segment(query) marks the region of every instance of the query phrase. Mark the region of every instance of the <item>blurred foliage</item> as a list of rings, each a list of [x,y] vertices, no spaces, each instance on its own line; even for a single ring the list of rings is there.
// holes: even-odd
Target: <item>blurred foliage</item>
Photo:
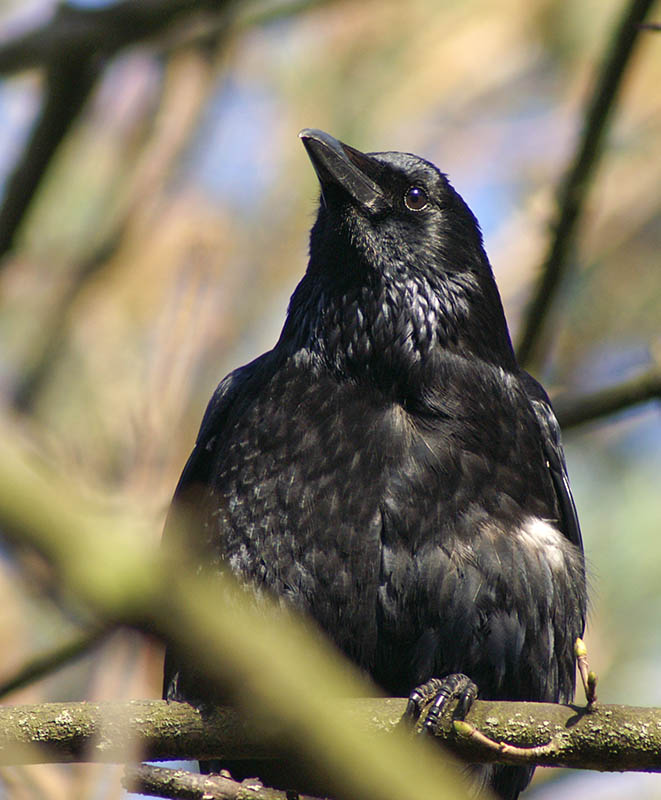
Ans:
[[[480,219],[512,329],[516,329],[545,247],[555,188],[581,129],[581,111],[613,24],[624,4],[619,0],[498,0],[327,1],[306,3],[256,2],[237,4],[229,27],[201,25],[182,38],[133,46],[109,61],[86,107],[52,162],[13,249],[0,265],[0,409],[34,451],[114,513],[134,514],[145,536],[158,540],[165,511],[211,391],[226,372],[273,345],[284,317],[287,300],[305,267],[306,241],[314,210],[317,182],[295,135],[304,126],[320,127],[364,150],[400,149],[421,153],[444,169]],[[616,382],[653,362],[661,341],[661,150],[661,35],[643,34],[629,69],[573,258],[573,268],[553,315],[553,334],[541,376],[548,389],[574,393]],[[603,701],[661,705],[661,642],[658,587],[661,450],[661,421],[656,407],[578,430],[568,438],[569,465],[591,568],[593,595],[588,641]],[[6,551],[0,565],[2,676],[9,675],[30,655],[63,641],[85,621],[83,612],[62,606],[47,570],[37,559]],[[87,659],[8,699],[12,702],[159,696],[161,663],[158,649],[119,632]],[[49,767],[3,771],[7,797],[114,797],[120,789],[108,767]],[[0,190],[13,167],[39,107],[40,75],[28,71],[0,82]],[[5,38],[53,6],[48,0],[2,3],[0,25]],[[580,785],[584,797],[604,796],[588,782]],[[569,780],[557,785],[555,798],[574,791]],[[661,797],[661,779],[655,779],[646,797]]]

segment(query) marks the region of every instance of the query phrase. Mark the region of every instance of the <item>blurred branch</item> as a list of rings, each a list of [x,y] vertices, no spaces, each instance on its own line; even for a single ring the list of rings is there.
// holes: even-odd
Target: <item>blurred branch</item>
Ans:
[[[229,26],[218,12],[230,6],[229,0],[208,4],[216,14],[202,32],[180,37],[185,43],[186,53],[181,46],[163,48],[170,65],[197,54],[197,78],[182,95],[174,78],[175,91],[165,91],[155,117],[161,124],[153,126],[156,142],[150,141],[135,169],[124,207],[95,250],[74,268],[66,289],[44,322],[35,350],[12,394],[14,408],[24,412],[32,410],[43,386],[57,363],[67,339],[66,321],[73,306],[89,282],[120,248],[146,205],[145,197],[154,195],[155,187],[163,183],[169,173],[168,168],[186,145],[211,87],[214,73],[209,55],[212,44],[215,50]],[[12,247],[19,227],[55,151],[77,117],[94,85],[95,72],[87,82],[81,80],[87,65],[101,62],[98,47],[107,56],[109,45],[105,38],[99,40],[97,24],[125,27],[132,37],[136,32],[128,23],[137,13],[142,20],[140,31],[151,31],[151,25],[162,25],[163,19],[154,12],[164,3],[118,3],[107,9],[70,8],[62,5],[51,23],[22,38],[24,48],[29,50],[31,37],[65,39],[64,31],[73,26],[77,36],[60,53],[54,47],[51,55],[58,59],[48,72],[58,82],[49,81],[42,112],[22,157],[11,176],[0,213],[0,257]],[[269,23],[321,5],[329,0],[295,0],[288,3],[242,13],[236,24],[242,28]],[[205,5],[170,2],[166,4],[170,11],[201,10]],[[89,18],[96,21],[88,27]],[[0,45],[0,65],[3,50]]]
[[[130,753],[144,760],[177,760],[266,758],[281,755],[286,729],[255,715],[248,716],[224,707],[201,711],[185,703],[145,700],[122,703],[54,703],[0,708],[0,764],[67,762],[74,761],[122,763]],[[521,763],[523,755],[530,763],[606,771],[661,771],[661,709],[598,704],[592,708],[555,704],[477,700],[466,717],[465,728],[475,728],[492,742],[506,741],[524,753],[504,752],[459,733],[449,720],[437,738],[467,762]],[[339,702],[349,727],[362,735],[372,735],[377,741],[397,730],[408,701],[404,698],[350,698]]]
[[[41,654],[29,660],[11,677],[0,682],[0,699],[12,692],[22,688],[56,671],[88,653],[104,640],[109,633],[107,628],[86,631],[70,641],[53,649],[46,653]]]
[[[238,16],[237,22],[240,27],[246,28],[278,22],[285,20],[300,13],[313,10],[314,8],[329,4],[333,0],[289,0],[289,2],[282,2],[272,5],[267,4],[264,8],[250,9],[242,16]]]
[[[86,59],[99,53],[109,56],[130,45],[162,33],[172,26],[193,15],[210,16],[224,10],[231,0],[121,0],[101,8],[77,6],[60,3],[53,18],[39,27],[0,45],[0,74],[9,74],[26,69],[43,66],[61,59],[64,53],[70,56],[73,52]]]
[[[352,664],[340,660],[336,650],[307,623],[280,608],[273,609],[265,596],[259,599],[259,607],[231,580],[195,574],[184,558],[147,543],[127,521],[113,523],[91,508],[62,474],[28,462],[10,429],[2,430],[3,457],[0,461],[0,528],[6,536],[41,553],[57,572],[63,591],[110,624],[128,624],[153,633],[190,655],[201,675],[233,704],[260,720],[260,730],[268,734],[277,720],[279,748],[306,760],[312,770],[326,776],[337,797],[367,800],[417,800],[421,797],[461,799],[468,796],[462,782],[429,741],[413,741],[404,731],[395,730],[387,737],[366,737],[337,703],[339,697],[361,697],[371,691]],[[179,704],[162,705],[167,712],[164,724],[172,738],[178,735],[171,716]],[[67,713],[51,716],[50,730],[68,726]],[[135,757],[130,735],[123,734],[124,761]],[[103,752],[110,738],[104,723],[98,745]],[[26,719],[17,714],[18,735]],[[135,722],[141,730],[145,719],[140,715]],[[42,728],[42,741],[48,737],[48,728]]]
[[[0,259],[13,245],[16,233],[54,153],[77,118],[95,84],[99,72],[98,62],[87,58],[68,54],[49,64],[46,74],[44,94],[41,111],[22,155],[8,179],[3,202],[0,208]]]
[[[54,153],[80,112],[96,81],[101,63],[122,48],[161,32],[186,16],[197,17],[204,11],[211,12],[216,16],[231,4],[231,0],[121,0],[107,7],[97,8],[76,7],[61,3],[52,19],[44,25],[0,46],[0,75],[35,66],[45,67],[47,79],[41,113],[22,156],[12,173],[0,212],[0,257],[11,249],[16,234]]]
[[[123,243],[124,220],[120,220],[106,236],[93,253],[77,265],[62,295],[57,301],[54,309],[50,311],[43,323],[42,334],[32,356],[24,366],[23,372],[11,394],[12,405],[19,411],[30,412],[33,408],[41,390],[56,364],[64,348],[67,336],[66,324],[70,311],[89,282],[110,259]]]
[[[67,323],[71,310],[89,282],[108,262],[123,245],[128,235],[144,217],[145,209],[150,207],[149,199],[155,196],[170,173],[169,167],[185,147],[213,83],[213,68],[206,52],[198,48],[191,48],[186,52],[171,53],[161,84],[161,93],[149,136],[131,170],[130,184],[114,220],[92,253],[75,265],[66,288],[43,323],[42,330],[34,351],[12,393],[12,403],[16,409],[27,413],[33,408],[42,388],[57,363],[67,340]]]
[[[622,79],[641,29],[641,25],[655,0],[630,0],[614,32],[600,73],[586,110],[583,131],[571,165],[558,190],[557,216],[551,227],[553,232],[549,248],[541,267],[540,279],[524,315],[517,351],[520,364],[529,367],[539,362],[543,331],[561,283],[569,268],[569,259],[577,227],[582,214],[589,187],[603,150],[605,135]]]
[[[652,400],[661,400],[661,370],[657,366],[644,373],[636,376],[615,386],[574,398],[560,398],[554,401],[554,406],[559,423],[563,429],[575,427],[617,412],[629,407]]]
[[[390,800],[425,797],[466,797],[465,791],[424,737],[415,741],[398,725],[406,700],[364,697],[371,691],[351,665],[341,660],[327,641],[297,617],[271,606],[265,596],[256,604],[229,579],[193,574],[185,559],[146,544],[126,522],[119,528],[91,512],[64,477],[51,470],[30,466],[10,431],[5,429],[0,467],[0,527],[13,541],[35,548],[52,564],[65,591],[109,623],[128,624],[157,634],[191,656],[201,674],[238,709],[199,710],[182,703],[135,701],[125,704],[50,704],[0,709],[0,757],[8,764],[73,759],[131,761],[139,754],[149,758],[257,757],[283,752],[305,758],[312,768],[327,776],[341,797]],[[661,770],[661,710],[598,705],[592,710],[552,704],[475,702],[466,721],[490,739],[527,747],[545,745],[538,763],[599,769]],[[510,756],[459,734],[448,719],[442,737],[469,761],[509,761]]]
[[[35,65],[29,59],[35,59],[47,69],[47,80],[42,110],[23,155],[11,175],[0,213],[0,257],[12,247],[16,233],[54,153],[80,112],[96,81],[102,59],[125,46],[159,31],[180,17],[183,12],[199,12],[207,6],[217,12],[225,7],[226,2],[179,1],[169,0],[138,2],[127,0],[102,9],[87,9],[60,5],[52,21],[44,26],[0,47],[0,72]],[[90,271],[96,260],[92,258],[83,271],[83,277]],[[28,381],[22,394],[27,396],[32,383]]]
[[[173,798],[177,800],[292,800],[292,792],[284,791],[261,786],[256,779],[247,779],[241,783],[220,775],[199,775],[183,770],[176,770],[144,764],[137,767],[127,767],[122,783],[127,790],[158,797]],[[295,793],[296,800],[318,800],[320,799]]]

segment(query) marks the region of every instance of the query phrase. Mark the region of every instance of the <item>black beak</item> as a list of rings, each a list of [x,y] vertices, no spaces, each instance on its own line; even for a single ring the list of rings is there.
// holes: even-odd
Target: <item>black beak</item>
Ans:
[[[305,128],[299,133],[320,182],[323,196],[325,186],[333,183],[343,188],[352,198],[369,212],[376,213],[386,210],[388,203],[384,194],[376,182],[368,174],[377,174],[382,167],[373,158],[339,141],[323,131]]]

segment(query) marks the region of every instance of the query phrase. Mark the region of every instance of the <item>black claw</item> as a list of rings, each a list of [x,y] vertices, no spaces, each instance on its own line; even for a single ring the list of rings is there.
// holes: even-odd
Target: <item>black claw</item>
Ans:
[[[476,684],[468,679],[468,683],[460,695],[457,707],[455,711],[455,719],[464,719],[472,706],[478,695],[478,688]]]
[[[412,722],[417,721],[426,705],[441,691],[444,682],[436,678],[431,678],[430,680],[414,689],[410,694],[406,710],[405,709],[404,718]]]
[[[422,725],[422,732],[435,735],[441,726],[441,720],[452,705],[452,701],[457,701],[452,713],[453,719],[462,719],[466,716],[478,694],[478,686],[466,676],[460,673],[454,673],[442,679],[433,678],[417,688],[411,693],[404,717],[411,721],[417,721],[426,707],[427,709]]]

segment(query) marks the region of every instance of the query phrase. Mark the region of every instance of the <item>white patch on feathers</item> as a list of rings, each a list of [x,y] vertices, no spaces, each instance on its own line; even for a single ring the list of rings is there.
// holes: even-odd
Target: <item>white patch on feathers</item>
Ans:
[[[566,537],[552,524],[548,521],[537,517],[529,517],[522,526],[515,532],[522,545],[539,551],[539,555],[544,557],[552,570],[565,569],[568,552],[571,546]]]

